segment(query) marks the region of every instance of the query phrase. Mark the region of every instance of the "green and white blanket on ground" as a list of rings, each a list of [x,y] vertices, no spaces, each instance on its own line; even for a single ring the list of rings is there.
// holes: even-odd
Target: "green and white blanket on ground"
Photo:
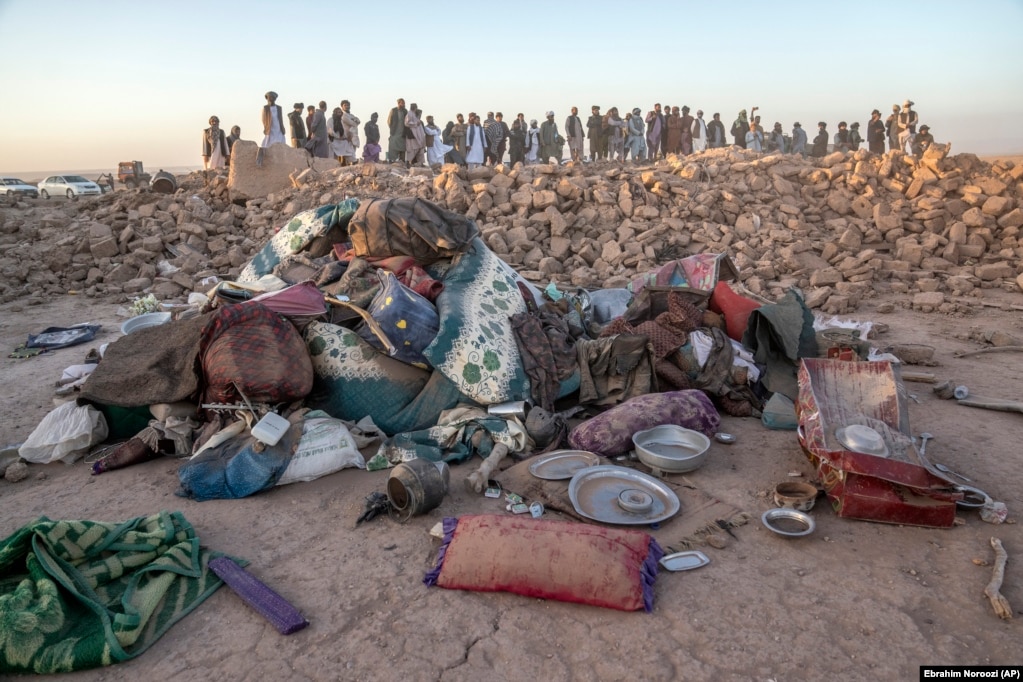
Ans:
[[[128,660],[141,654],[167,630],[221,586],[222,582],[208,567],[208,561],[219,554],[202,548],[193,528],[180,512],[162,512],[120,523],[73,520],[54,521],[41,517],[0,542],[0,673],[56,673],[92,668]]]

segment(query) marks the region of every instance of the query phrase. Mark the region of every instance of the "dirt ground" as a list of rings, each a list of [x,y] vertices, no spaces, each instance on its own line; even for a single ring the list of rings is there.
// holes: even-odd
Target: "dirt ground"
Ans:
[[[723,418],[723,430],[737,435],[734,445],[713,444],[709,464],[688,477],[704,491],[755,515],[723,549],[703,548],[713,563],[697,571],[658,575],[654,613],[629,613],[505,594],[450,591],[421,584],[439,544],[426,533],[441,517],[501,510],[502,504],[466,493],[461,481],[471,470],[467,464],[452,469],[452,491],[439,508],[402,526],[386,518],[355,527],[366,494],[384,488],[387,472],[344,471],[312,482],[284,486],[244,500],[195,502],[175,497],[177,461],[163,459],[93,477],[85,463],[32,465],[28,479],[15,484],[0,480],[0,531],[4,536],[39,516],[114,521],[166,510],[182,510],[206,545],[251,560],[250,570],[295,603],[312,625],[285,638],[227,589],[221,589],[136,660],[104,669],[73,674],[75,681],[108,680],[282,679],[297,680],[593,680],[725,680],[916,679],[922,664],[1020,664],[1023,539],[1019,524],[990,525],[973,512],[960,513],[962,524],[945,531],[839,519],[823,499],[815,506],[816,533],[796,541],[774,535],[761,525],[759,515],[772,505],[767,491],[794,470],[813,475],[792,431],[769,431],[756,419]],[[1020,295],[987,289],[972,315],[959,317],[913,312],[897,305],[888,315],[874,312],[877,300],[866,303],[857,316],[889,326],[875,344],[921,343],[935,346],[937,366],[915,368],[966,384],[974,395],[1022,399],[1023,353],[1003,352],[956,359],[953,352],[979,349],[970,330],[998,330],[1023,338]],[[932,432],[928,455],[965,475],[1009,508],[1011,522],[1023,507],[1020,478],[1023,414],[972,409],[936,397],[927,383],[908,384],[920,402],[908,405],[914,433]],[[21,443],[52,407],[53,386],[64,367],[82,362],[89,344],[26,360],[4,359],[0,396],[0,444]],[[7,352],[43,327],[90,321],[105,325],[94,346],[120,337],[116,305],[70,296],[38,306],[0,306],[0,346]],[[1003,593],[1015,607],[1016,620],[999,621],[982,592],[991,575],[989,537],[1001,538],[1010,556]]]

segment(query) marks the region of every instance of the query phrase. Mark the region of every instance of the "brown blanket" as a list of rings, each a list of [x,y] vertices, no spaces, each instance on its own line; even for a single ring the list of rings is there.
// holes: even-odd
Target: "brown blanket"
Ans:
[[[681,510],[676,516],[660,524],[660,528],[652,529],[648,526],[639,527],[656,538],[666,552],[681,551],[705,544],[708,537],[720,533],[728,533],[730,529],[746,524],[750,517],[747,513],[717,499],[697,488],[683,475],[674,475],[662,480],[676,493],[681,503]],[[506,492],[519,493],[527,502],[540,501],[547,510],[559,512],[575,520],[587,523],[598,523],[578,514],[575,510],[568,493],[569,480],[545,480],[534,477],[528,470],[531,460],[527,459],[509,468],[495,477]],[[648,473],[644,466],[636,464],[634,468]]]
[[[163,325],[138,330],[111,343],[102,360],[83,386],[80,399],[87,402],[124,407],[137,407],[193,399],[199,388],[199,374],[197,368],[200,333],[209,316],[203,315],[184,320],[173,321]]]

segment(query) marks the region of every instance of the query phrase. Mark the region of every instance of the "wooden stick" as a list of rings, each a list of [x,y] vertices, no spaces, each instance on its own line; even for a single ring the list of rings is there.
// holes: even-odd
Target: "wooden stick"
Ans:
[[[902,370],[900,374],[903,381],[923,383],[936,383],[936,376],[932,373],[909,370]]]
[[[957,358],[961,358],[997,352],[1014,351],[1023,351],[1023,346],[998,346],[985,348],[974,351],[963,352],[959,351],[953,353],[953,356]]]
[[[992,537],[990,543],[995,553],[995,557],[991,580],[985,588],[984,593],[988,598],[997,616],[1002,619],[1012,619],[1012,610],[1007,600],[1000,592],[1004,577],[1004,573],[1008,555],[999,539]]]

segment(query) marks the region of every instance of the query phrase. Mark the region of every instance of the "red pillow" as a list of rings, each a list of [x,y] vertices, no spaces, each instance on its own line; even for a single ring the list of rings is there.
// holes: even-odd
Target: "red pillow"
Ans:
[[[561,522],[513,516],[480,515],[444,519],[445,538],[438,555],[437,565],[423,579],[427,586],[480,591],[504,591],[526,596],[587,604],[625,610],[652,610],[657,564],[663,553],[656,541],[645,532],[578,523]]]
[[[713,291],[708,306],[711,310],[724,316],[726,325],[726,331],[729,337],[740,342],[747,326],[748,318],[752,311],[758,309],[763,304],[735,293],[725,281],[719,281]]]

